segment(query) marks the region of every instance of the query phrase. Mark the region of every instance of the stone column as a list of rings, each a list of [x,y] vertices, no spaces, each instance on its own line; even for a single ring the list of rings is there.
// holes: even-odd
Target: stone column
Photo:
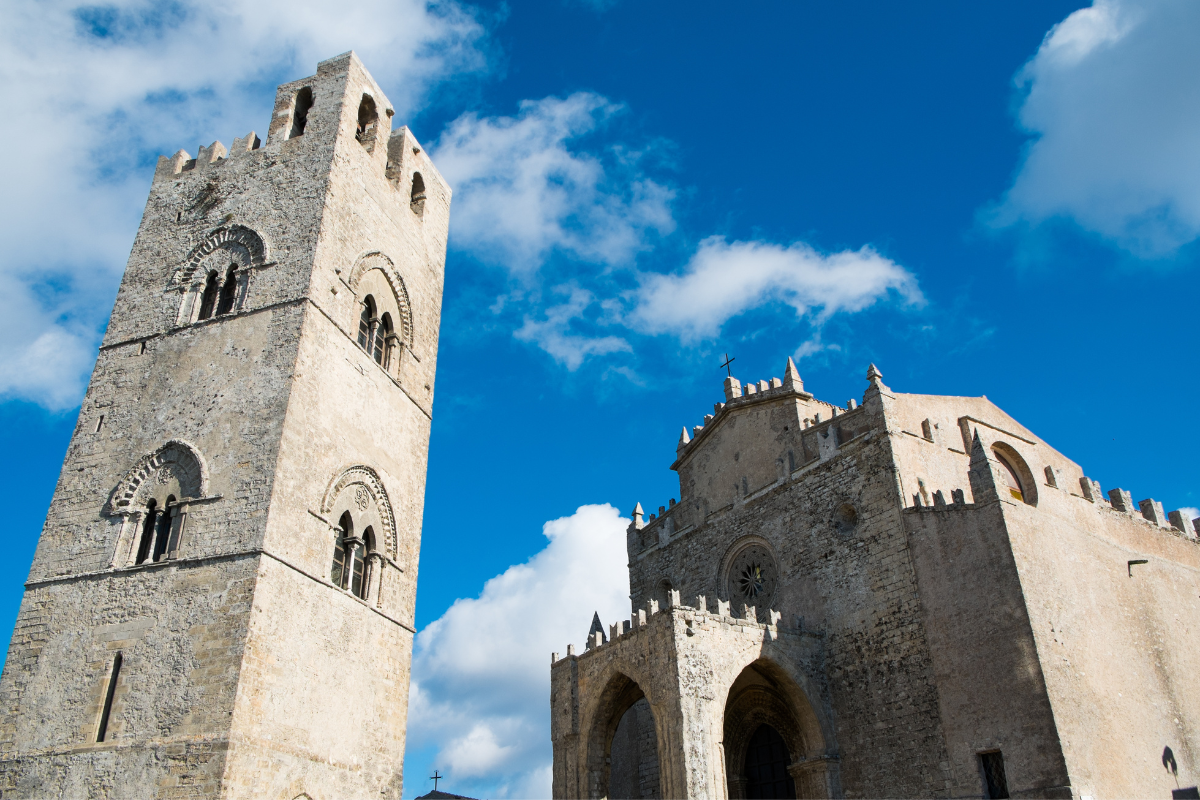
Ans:
[[[728,776],[728,790],[730,800],[744,800],[747,796],[748,779],[743,776]]]
[[[184,529],[189,508],[188,504],[182,503],[175,506],[172,510],[172,522],[166,555],[167,560],[176,559],[181,546]]]
[[[789,766],[788,771],[794,782],[797,798],[832,798],[840,796],[839,762],[836,757],[822,755],[804,759]]]
[[[349,590],[353,593],[353,583],[354,557],[358,548],[364,544],[363,540],[359,538],[346,538],[344,542],[346,557],[342,580],[342,585],[340,588]],[[364,579],[367,577],[364,569]]]

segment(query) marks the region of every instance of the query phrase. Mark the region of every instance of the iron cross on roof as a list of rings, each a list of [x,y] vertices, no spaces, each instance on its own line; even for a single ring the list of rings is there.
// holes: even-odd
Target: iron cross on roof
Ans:
[[[437,781],[444,777],[443,775],[442,777],[436,769],[434,775],[429,778],[434,781],[435,785],[434,787],[434,791],[437,791]]]
[[[735,358],[730,358],[727,352],[725,355],[726,361],[720,366],[727,369],[727,376],[731,378],[731,372],[730,365]]]

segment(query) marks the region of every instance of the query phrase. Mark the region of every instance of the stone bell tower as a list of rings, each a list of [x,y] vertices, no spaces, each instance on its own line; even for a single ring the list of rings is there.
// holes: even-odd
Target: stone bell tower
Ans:
[[[5,797],[400,797],[418,560],[451,191],[407,127],[392,129],[393,106],[354,54],[348,53],[320,64],[315,76],[280,86],[265,144],[252,132],[227,151],[220,142],[161,160],[32,565],[0,685],[0,792]]]

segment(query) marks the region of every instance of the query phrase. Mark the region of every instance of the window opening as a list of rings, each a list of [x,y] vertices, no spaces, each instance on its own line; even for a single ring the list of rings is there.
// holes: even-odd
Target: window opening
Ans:
[[[103,426],[105,417],[104,415],[100,415],[95,428],[95,433],[99,433]]]
[[[1002,754],[999,750],[980,754],[988,798],[1009,798],[1010,796],[1007,784]]]
[[[368,579],[366,567],[366,557],[369,552],[374,549],[374,537],[372,528],[368,527],[363,534],[363,544],[355,549],[351,582],[351,593],[365,600],[368,586]]]
[[[220,291],[219,300],[216,310],[217,315],[229,313],[233,308],[236,296],[237,282],[236,272],[237,268],[237,264],[230,264]]]
[[[426,190],[424,181],[420,173],[414,173],[412,183],[412,187],[410,201],[414,203],[426,199]]]
[[[217,302],[219,289],[217,281],[217,275],[216,271],[211,271],[208,275],[202,297],[201,305],[198,320],[204,320],[209,319],[212,315]]]
[[[141,537],[135,564],[143,564],[149,556],[158,514],[156,500],[150,499],[147,504]]]
[[[381,318],[379,326],[373,346],[373,354],[374,360],[382,366],[386,364],[385,351],[389,343],[388,341],[392,332],[392,327],[390,315],[385,313]]]
[[[115,655],[97,732],[96,741],[101,743],[106,740],[109,722],[117,684],[124,657],[120,651]]]
[[[174,506],[176,499],[172,494],[167,499],[163,509],[158,515],[155,541],[153,551],[153,561],[157,562],[166,553],[172,526],[172,520],[175,511]]]
[[[369,351],[370,347],[372,329],[372,325],[375,315],[375,304],[372,296],[368,295],[364,300],[364,304],[359,323],[358,342],[363,349]]]
[[[313,95],[310,87],[304,87],[298,91],[295,99],[292,126],[289,139],[303,135],[306,127],[308,113],[313,105]]]
[[[370,150],[370,146],[373,142],[378,116],[374,100],[368,95],[364,94],[358,112],[356,132],[356,139]]]
[[[1016,471],[1010,463],[1002,456],[996,453],[996,457],[1003,468],[1004,475],[1006,480],[1007,487],[1012,497],[1023,502],[1024,500],[1024,493],[1022,485]]]
[[[763,724],[755,731],[749,743],[745,762],[746,798],[796,798],[794,782],[787,770],[791,760],[785,743],[781,735],[771,726]]]
[[[345,512],[340,519],[335,544],[330,581],[340,588],[344,588],[344,580],[346,569],[346,544],[345,540],[353,535],[353,522],[349,512]]]

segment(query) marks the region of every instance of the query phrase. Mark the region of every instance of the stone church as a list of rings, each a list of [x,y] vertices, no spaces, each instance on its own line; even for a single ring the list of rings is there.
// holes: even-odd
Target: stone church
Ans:
[[[872,365],[862,403],[829,404],[807,392],[790,358],[783,378],[742,385],[733,376],[704,424],[681,432],[675,463],[681,495],[647,516],[638,503],[627,536],[632,617],[604,628],[594,619],[585,652],[551,656],[553,791],[556,798],[1052,797],[1057,798],[1200,797],[1200,546],[1192,518],[1120,489],[1103,491],[1081,468],[985,398],[896,393]]]
[[[393,106],[352,52],[319,64],[316,75],[280,86],[265,143],[254,134],[161,159],[38,546],[0,682],[0,796],[11,797],[399,798],[401,790],[417,572],[451,191],[408,128],[392,128]]]

